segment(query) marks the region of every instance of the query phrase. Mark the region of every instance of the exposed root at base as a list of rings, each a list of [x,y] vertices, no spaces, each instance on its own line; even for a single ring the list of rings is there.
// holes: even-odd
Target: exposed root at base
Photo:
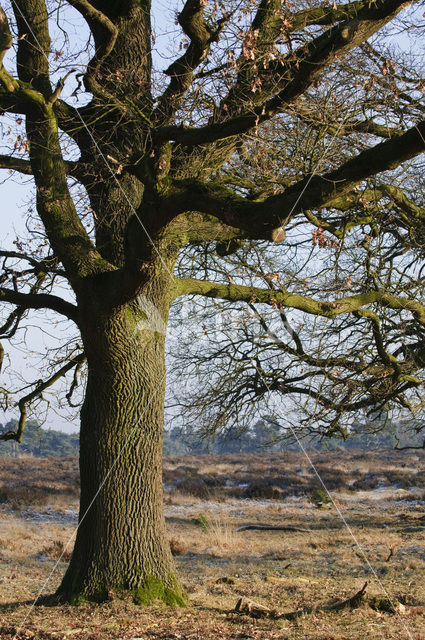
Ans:
[[[368,583],[366,581],[362,588],[350,598],[330,604],[316,606],[285,613],[275,610],[244,597],[240,598],[236,605],[234,612],[251,616],[255,618],[266,617],[274,619],[278,619],[293,620],[304,615],[320,612],[336,612],[348,608],[355,608],[365,601],[366,588]],[[404,613],[405,607],[396,600],[392,601],[387,597],[383,597],[371,596],[367,601],[370,607],[376,610],[399,614]]]

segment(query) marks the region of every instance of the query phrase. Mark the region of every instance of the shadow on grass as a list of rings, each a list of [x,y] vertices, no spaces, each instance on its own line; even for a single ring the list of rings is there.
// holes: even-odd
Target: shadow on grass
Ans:
[[[20,600],[18,599],[12,602],[6,602],[0,603],[0,615],[12,612],[22,607],[30,607],[34,606],[39,607],[72,607],[72,606],[54,593],[49,594],[43,594],[35,600],[35,598],[27,600]]]

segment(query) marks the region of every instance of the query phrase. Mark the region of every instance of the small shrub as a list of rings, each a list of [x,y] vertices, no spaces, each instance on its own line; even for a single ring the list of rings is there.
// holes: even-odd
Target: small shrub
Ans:
[[[310,502],[319,508],[328,508],[331,506],[332,502],[328,494],[325,490],[319,488],[314,490],[308,495]]]
[[[205,532],[210,528],[211,524],[208,518],[205,514],[201,513],[196,517],[192,519],[192,523],[199,527]]]
[[[226,576],[224,576],[219,578],[214,582],[217,584],[229,584],[233,585],[236,582],[234,578]]]
[[[182,540],[176,537],[172,537],[169,541],[171,552],[173,556],[175,556],[184,555],[187,551],[185,545],[182,541]]]
[[[183,480],[177,483],[176,489],[181,493],[194,496],[206,500],[211,498],[212,494],[211,488],[201,479],[186,479],[188,480]]]
[[[222,487],[226,486],[227,482],[226,478],[222,477],[216,477],[212,475],[206,475],[202,477],[203,482],[209,487]]]
[[[411,483],[413,486],[420,487],[424,487],[425,485],[425,471],[418,471],[413,477]]]
[[[12,487],[7,493],[8,502],[10,502],[13,508],[18,509],[31,505],[44,506],[49,502],[50,497],[46,491],[37,487],[21,486],[23,487]]]
[[[72,549],[68,548],[65,550],[65,546],[63,542],[56,540],[51,543],[43,548],[40,553],[45,556],[57,560],[69,561],[71,557],[72,553]]]
[[[249,498],[257,498],[277,500],[283,498],[283,493],[281,489],[277,486],[259,483],[252,483],[246,490],[245,495]]]
[[[324,483],[330,490],[342,489],[347,487],[349,483],[349,475],[343,470],[337,467],[335,468],[329,468],[329,466],[319,465],[315,468],[317,468],[318,472]]]
[[[179,465],[176,469],[176,471],[178,471],[183,474],[189,476],[193,476],[198,474],[198,469],[195,467],[187,465]]]
[[[377,488],[379,483],[377,478],[373,476],[368,474],[362,478],[357,480],[350,485],[350,489],[354,491],[363,491],[372,490]]]
[[[235,530],[233,526],[223,521],[219,518],[215,518],[209,525],[207,530],[209,543],[211,544],[211,549],[215,552],[223,553],[227,554],[231,552],[239,552],[243,549],[246,549],[246,540],[245,543],[241,540],[240,535]]]

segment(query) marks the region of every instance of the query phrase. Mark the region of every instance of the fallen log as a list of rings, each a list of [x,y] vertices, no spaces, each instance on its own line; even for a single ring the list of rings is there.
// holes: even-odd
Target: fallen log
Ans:
[[[354,608],[358,607],[363,599],[366,589],[368,583],[366,581],[362,588],[355,594],[349,598],[338,602],[326,605],[322,605],[301,609],[286,613],[269,608],[244,597],[240,598],[237,603],[234,610],[236,613],[248,615],[255,618],[266,617],[274,619],[280,619],[293,620],[304,615],[320,612],[332,612],[339,611],[346,608]]]
[[[376,611],[382,612],[386,612],[400,615],[406,613],[406,607],[396,599],[392,599],[386,596],[374,596],[368,600],[369,606]]]
[[[245,525],[240,527],[236,530],[238,532],[248,530],[270,530],[283,531],[298,532],[302,532],[311,533],[312,530],[304,528],[291,526],[287,525],[276,525],[253,524],[249,525]]]
[[[236,605],[234,610],[236,613],[249,615],[250,616],[256,618],[266,617],[275,618],[279,617],[278,612],[258,603],[255,602],[245,597],[241,597],[238,601]]]

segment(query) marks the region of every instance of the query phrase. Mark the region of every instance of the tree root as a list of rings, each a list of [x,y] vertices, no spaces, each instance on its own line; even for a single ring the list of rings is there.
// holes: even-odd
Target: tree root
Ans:
[[[301,616],[319,612],[332,612],[339,611],[346,608],[355,608],[359,606],[364,597],[366,589],[368,583],[366,581],[362,588],[355,594],[349,598],[332,604],[318,606],[301,609],[291,612],[285,613],[274,610],[243,597],[239,599],[234,610],[236,613],[248,615],[255,618],[268,617],[274,619],[280,619],[293,620]]]

